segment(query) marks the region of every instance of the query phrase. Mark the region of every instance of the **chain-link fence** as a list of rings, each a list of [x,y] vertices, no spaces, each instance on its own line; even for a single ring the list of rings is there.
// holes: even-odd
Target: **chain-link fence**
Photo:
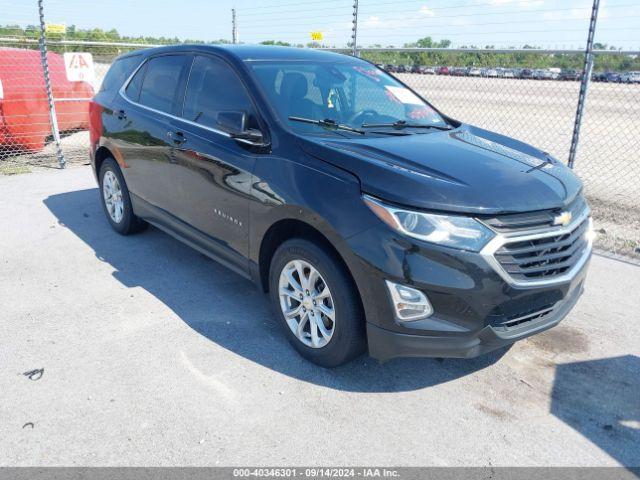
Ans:
[[[442,45],[438,48],[359,48],[358,55],[391,72],[447,114],[462,121],[523,140],[548,152],[566,163],[570,154],[585,55],[582,50],[552,50],[452,48]],[[139,43],[67,40],[53,34],[47,43],[47,63],[55,116],[50,116],[40,33],[37,27],[15,27],[15,33],[4,27],[0,40],[0,161],[17,165],[57,165],[56,122],[61,153],[68,163],[88,162],[88,102],[100,85],[114,58],[128,51],[154,45]],[[597,51],[593,76],[588,88],[574,168],[583,180],[595,216],[600,245],[617,253],[640,258],[640,79],[640,58],[637,52]],[[353,53],[352,45],[342,53]]]
[[[0,162],[17,166],[59,166],[56,141],[50,114],[41,55],[37,40],[0,39],[0,78],[3,94],[0,98]],[[103,79],[115,58],[122,53],[152,45],[92,42],[48,41],[47,46],[47,64],[59,136],[60,151],[65,162],[84,163],[88,161],[89,129],[89,101],[99,89]],[[75,68],[80,73],[72,73]]]

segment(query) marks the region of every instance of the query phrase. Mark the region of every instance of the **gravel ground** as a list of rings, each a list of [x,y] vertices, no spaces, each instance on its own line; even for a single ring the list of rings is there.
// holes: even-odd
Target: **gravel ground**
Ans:
[[[515,345],[510,351],[468,360],[405,359],[381,365],[366,356],[336,370],[324,370],[301,360],[287,344],[267,309],[267,300],[250,283],[153,228],[135,237],[121,237],[111,231],[99,206],[95,182],[88,166],[0,178],[0,315],[3,325],[0,341],[0,466],[48,465],[331,465],[448,466],[551,465],[584,466],[640,466],[640,295],[640,267],[594,255],[584,297],[560,326]]]

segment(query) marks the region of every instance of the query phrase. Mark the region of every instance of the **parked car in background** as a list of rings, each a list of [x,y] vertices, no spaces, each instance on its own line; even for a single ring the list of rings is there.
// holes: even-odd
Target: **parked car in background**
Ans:
[[[387,64],[384,68],[384,70],[390,73],[395,73],[396,71],[396,66],[392,64]]]
[[[533,77],[533,70],[525,68],[526,69],[522,69],[520,73],[519,78],[524,79],[532,79]]]
[[[631,72],[626,72],[621,75],[620,78],[620,82],[622,83],[633,84],[639,84],[640,82],[640,72],[636,71],[629,71]]]
[[[535,80],[541,80],[543,79],[545,75],[545,71],[542,69],[534,69],[532,73],[532,78]]]
[[[495,68],[488,68],[486,72],[486,76],[490,78],[497,78],[498,76],[498,70]]]
[[[438,67],[428,66],[424,68],[424,74],[433,75],[435,75]]]
[[[0,48],[0,151],[18,152],[23,150],[33,152],[41,151],[52,131],[47,97],[42,71],[40,52],[36,50],[9,48]],[[62,132],[89,128],[89,100],[94,94],[93,86],[85,82],[72,82],[67,79],[63,56],[50,52],[47,55],[49,67],[51,86],[57,114],[58,128]],[[73,101],[64,101],[65,98],[73,98]]]
[[[401,64],[402,65],[398,65],[395,70],[395,73],[407,73],[408,71],[406,66]]]
[[[448,67],[446,66],[442,66],[437,69],[437,74],[440,75],[450,75],[450,71]]]
[[[512,79],[517,77],[515,69],[514,69],[509,68],[504,70],[504,78],[510,78]]]
[[[558,78],[559,74],[559,69],[541,69],[541,78],[539,79],[546,80],[555,80]]]
[[[598,73],[597,80],[595,81],[599,81],[607,83],[620,83],[621,79],[621,75],[619,73],[610,71],[606,71],[599,74]]]
[[[150,223],[248,279],[268,295],[284,335],[301,356],[324,367],[336,367],[365,352],[382,361],[401,356],[474,357],[554,327],[570,312],[582,294],[592,249],[591,213],[582,193],[582,183],[570,169],[543,151],[515,139],[456,121],[436,110],[407,85],[358,58],[319,50],[264,46],[182,45],[148,49],[123,55],[114,62],[91,106],[90,154],[106,219],[119,234],[132,234]],[[240,300],[234,304],[235,314],[246,313]],[[202,322],[216,313],[201,311]],[[238,292],[239,300],[252,293]]]
[[[480,68],[474,67],[472,67],[468,69],[467,74],[469,76],[473,76],[477,77],[481,76],[481,72]]]
[[[558,80],[565,81],[575,81],[580,80],[581,73],[576,70],[572,69],[562,69],[558,76]]]

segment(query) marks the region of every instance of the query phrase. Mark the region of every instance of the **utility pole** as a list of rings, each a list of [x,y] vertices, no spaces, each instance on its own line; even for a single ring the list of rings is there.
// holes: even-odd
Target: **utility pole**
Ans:
[[[568,167],[573,168],[577,152],[581,126],[588,89],[592,74],[594,61],[593,46],[597,20],[599,8],[600,0],[593,0],[593,4],[585,53],[584,65],[576,113],[574,128],[568,162]]]
[[[352,31],[351,40],[352,38],[352,55],[358,58],[359,54],[357,44],[357,35],[358,13],[358,0],[354,0],[353,8]]]
[[[236,14],[236,10],[237,9],[233,8],[231,9],[232,15],[232,43],[235,44],[237,43],[237,31]]]

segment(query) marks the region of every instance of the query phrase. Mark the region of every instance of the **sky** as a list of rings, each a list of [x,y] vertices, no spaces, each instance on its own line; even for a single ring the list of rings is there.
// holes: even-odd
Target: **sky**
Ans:
[[[49,22],[88,28],[117,29],[121,34],[175,37],[203,40],[231,39],[231,9],[236,8],[239,40],[245,43],[257,43],[267,39],[307,44],[312,31],[322,31],[325,45],[344,46],[350,39],[353,0],[171,0],[106,0],[90,3],[85,0],[45,0],[45,16]],[[583,48],[586,42],[592,0],[359,0],[358,45],[399,46],[430,35],[434,40],[450,39],[453,46],[473,46],[520,47],[526,44],[550,48]],[[640,0],[601,0],[596,41],[627,49],[640,50]],[[0,0],[0,23],[35,24],[38,18],[35,0]]]

